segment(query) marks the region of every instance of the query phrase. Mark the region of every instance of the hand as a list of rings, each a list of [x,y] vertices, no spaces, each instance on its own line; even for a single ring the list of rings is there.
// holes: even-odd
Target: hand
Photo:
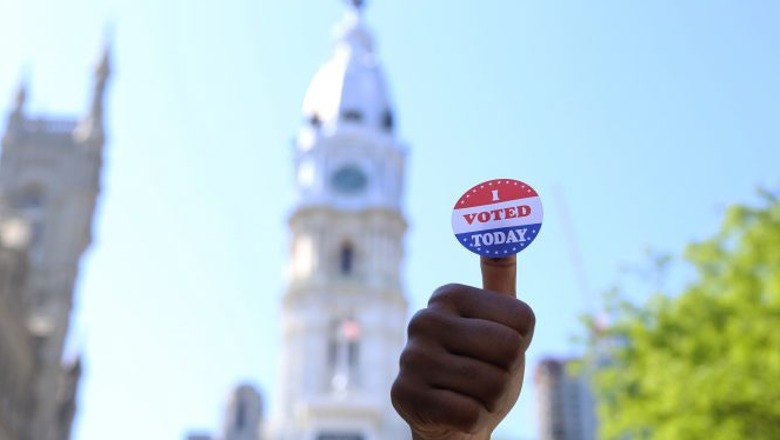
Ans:
[[[428,304],[411,319],[408,330],[408,342],[400,358],[400,370],[392,388],[391,395],[394,407],[410,426],[414,440],[488,440],[492,432],[515,404],[522,386],[525,363],[525,352],[532,338],[535,321],[533,313],[529,306],[515,298],[516,261],[514,257],[495,259],[482,257],[481,262],[484,289],[454,284],[443,286],[435,291]]]

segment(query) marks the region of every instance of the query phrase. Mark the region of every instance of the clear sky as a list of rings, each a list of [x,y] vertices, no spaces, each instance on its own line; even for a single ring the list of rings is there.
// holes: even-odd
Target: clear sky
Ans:
[[[775,1],[667,0],[649,2],[603,1],[454,1],[369,0],[365,17],[374,33],[396,108],[399,135],[409,144],[406,209],[410,223],[404,278],[412,310],[421,307],[434,287],[449,282],[479,284],[478,259],[455,243],[449,224],[451,207],[464,190],[483,180],[507,176],[533,184],[545,204],[545,223],[535,244],[519,255],[519,294],[535,308],[538,321],[525,393],[500,432],[510,439],[536,438],[532,367],[541,356],[577,354],[578,315],[598,307],[600,294],[621,279],[622,268],[643,263],[646,248],[677,254],[688,242],[714,234],[727,204],[756,201],[756,187],[780,187],[780,3]],[[93,246],[82,263],[69,352],[84,351],[86,366],[75,430],[75,440],[179,439],[191,428],[217,429],[226,395],[233,384],[246,379],[262,387],[271,410],[280,335],[279,311],[288,254],[287,219],[293,204],[292,139],[301,121],[300,106],[310,78],[331,52],[330,30],[345,11],[340,0],[165,0],[0,0],[0,101],[8,110],[19,78],[28,78],[31,110],[52,115],[85,113],[91,88],[91,70],[106,34],[110,34],[115,68],[107,99],[109,138]]]

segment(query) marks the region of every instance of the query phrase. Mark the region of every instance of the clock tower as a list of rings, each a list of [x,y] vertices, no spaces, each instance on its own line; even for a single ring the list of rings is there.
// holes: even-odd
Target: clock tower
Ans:
[[[393,110],[371,36],[363,22],[361,1],[353,0],[339,26],[334,54],[314,76],[303,103],[304,123],[295,141],[296,184],[298,197],[289,220],[291,251],[289,283],[283,302],[283,341],[275,419],[266,427],[269,440],[372,440],[409,438],[408,429],[394,411],[388,395],[398,367],[398,357],[404,341],[407,305],[400,276],[406,223],[402,210],[402,197],[405,148],[396,138]]]

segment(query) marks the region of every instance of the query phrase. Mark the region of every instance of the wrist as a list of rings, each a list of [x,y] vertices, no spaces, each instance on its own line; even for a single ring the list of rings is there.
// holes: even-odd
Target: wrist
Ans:
[[[435,432],[422,432],[412,429],[412,440],[490,440],[491,436],[491,432],[470,434],[462,433],[454,433],[449,431]]]

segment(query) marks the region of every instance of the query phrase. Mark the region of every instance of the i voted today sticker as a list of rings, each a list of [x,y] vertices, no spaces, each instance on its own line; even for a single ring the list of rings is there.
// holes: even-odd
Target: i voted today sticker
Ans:
[[[526,183],[511,179],[495,179],[478,184],[464,193],[454,206],[452,217],[453,232],[460,243],[469,250],[482,256],[497,257],[513,255],[527,248],[536,237],[542,225],[543,217],[542,203],[536,191]]]

